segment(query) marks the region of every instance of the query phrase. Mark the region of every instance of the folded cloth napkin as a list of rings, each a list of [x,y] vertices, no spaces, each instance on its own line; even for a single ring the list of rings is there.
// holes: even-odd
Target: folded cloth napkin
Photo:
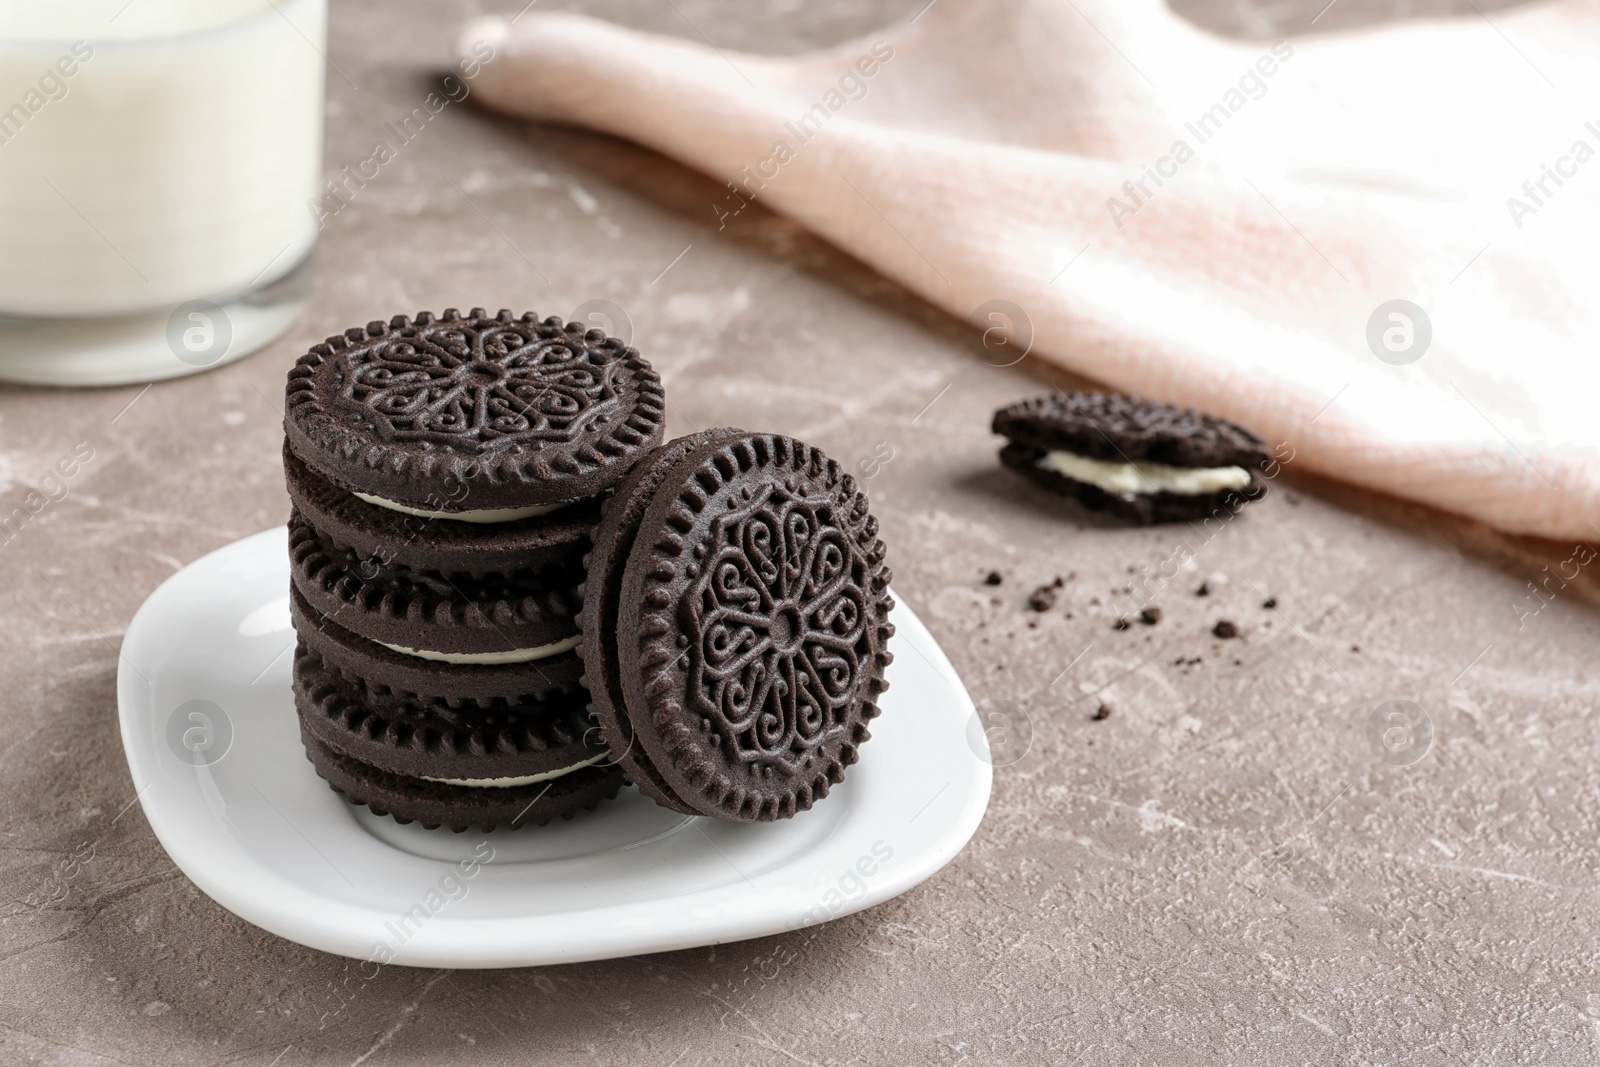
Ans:
[[[1127,391],[1194,406],[1248,425],[1305,469],[1480,519],[1504,531],[1564,538],[1600,537],[1600,286],[1600,0],[1563,0],[1488,14],[1262,43],[1218,40],[1173,16],[1159,0],[936,0],[909,21],[826,51],[785,58],[755,56],[558,13],[473,21],[461,34],[463,56],[488,55],[472,87],[488,105],[521,116],[589,126],[637,141],[729,183],[706,218],[719,226],[751,199],[787,214],[950,313],[997,324],[997,338],[1059,365]]]

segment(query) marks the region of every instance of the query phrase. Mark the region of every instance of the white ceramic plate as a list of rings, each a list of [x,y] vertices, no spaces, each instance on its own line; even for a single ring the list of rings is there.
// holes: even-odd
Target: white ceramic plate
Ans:
[[[926,629],[904,604],[895,609],[891,685],[861,760],[825,801],[796,819],[769,825],[736,825],[672,814],[627,787],[618,800],[546,828],[461,834],[401,825],[349,804],[318,778],[302,751],[290,687],[293,634],[289,624],[287,534],[281,527],[234,543],[182,569],[148,598],[126,631],[118,682],[121,731],[128,761],[148,822],[180,870],[223,907],[270,932],[314,948],[378,963],[459,968],[541,965],[679,949],[783,932],[862,910],[904,892],[934,874],[964,847],[984,815],[992,785],[988,753],[966,690]]]

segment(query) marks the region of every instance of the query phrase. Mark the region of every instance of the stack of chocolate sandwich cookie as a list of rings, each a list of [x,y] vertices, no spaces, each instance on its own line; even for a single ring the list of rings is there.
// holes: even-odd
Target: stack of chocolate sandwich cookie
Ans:
[[[664,396],[659,377],[637,351],[580,324],[478,309],[370,323],[316,346],[296,363],[287,383],[285,469],[290,498],[291,608],[298,635],[293,684],[306,752],[322,777],[352,801],[397,819],[459,829],[546,823],[615,796],[625,779],[589,712],[577,653],[584,561],[604,498],[663,436]]]

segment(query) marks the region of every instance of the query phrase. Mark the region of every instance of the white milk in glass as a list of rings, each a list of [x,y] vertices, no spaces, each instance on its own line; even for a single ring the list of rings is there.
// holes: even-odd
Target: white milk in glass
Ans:
[[[277,327],[251,317],[272,301],[248,301],[306,261],[317,236],[317,221],[307,205],[318,197],[327,0],[0,0],[0,377],[7,359],[34,359],[29,339],[51,338],[70,359],[128,357],[144,342],[166,348],[168,317],[189,302],[205,301],[227,310],[243,299],[236,321],[208,324],[233,334],[232,359]],[[76,342],[62,342],[62,322],[80,321]],[[145,376],[167,376],[152,364]]]

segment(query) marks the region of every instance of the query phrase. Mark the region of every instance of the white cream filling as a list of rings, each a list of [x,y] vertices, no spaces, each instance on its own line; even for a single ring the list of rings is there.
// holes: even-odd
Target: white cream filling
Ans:
[[[355,496],[362,501],[391,510],[428,519],[445,519],[470,523],[489,524],[510,522],[545,515],[574,503],[570,501],[516,508],[497,508],[460,511],[449,511],[421,509],[362,492],[353,492]]]
[[[394,651],[428,660],[454,664],[496,665],[527,662],[553,657],[577,647],[581,640],[581,636],[576,634],[557,642],[531,648],[479,653],[454,653],[415,649],[379,641],[385,647]]]
[[[1250,484],[1250,472],[1243,467],[1187,468],[1154,463],[1101,461],[1064,451],[1050,451],[1036,463],[1040,467],[1097,487],[1109,493],[1123,495],[1165,492],[1180,495],[1204,495],[1226,490],[1242,490]]]
[[[425,780],[454,786],[472,788],[509,788],[534,784],[555,779],[593,765],[609,757],[609,752],[605,752],[585,761],[561,769],[518,777],[469,779],[440,778],[422,776]]]

